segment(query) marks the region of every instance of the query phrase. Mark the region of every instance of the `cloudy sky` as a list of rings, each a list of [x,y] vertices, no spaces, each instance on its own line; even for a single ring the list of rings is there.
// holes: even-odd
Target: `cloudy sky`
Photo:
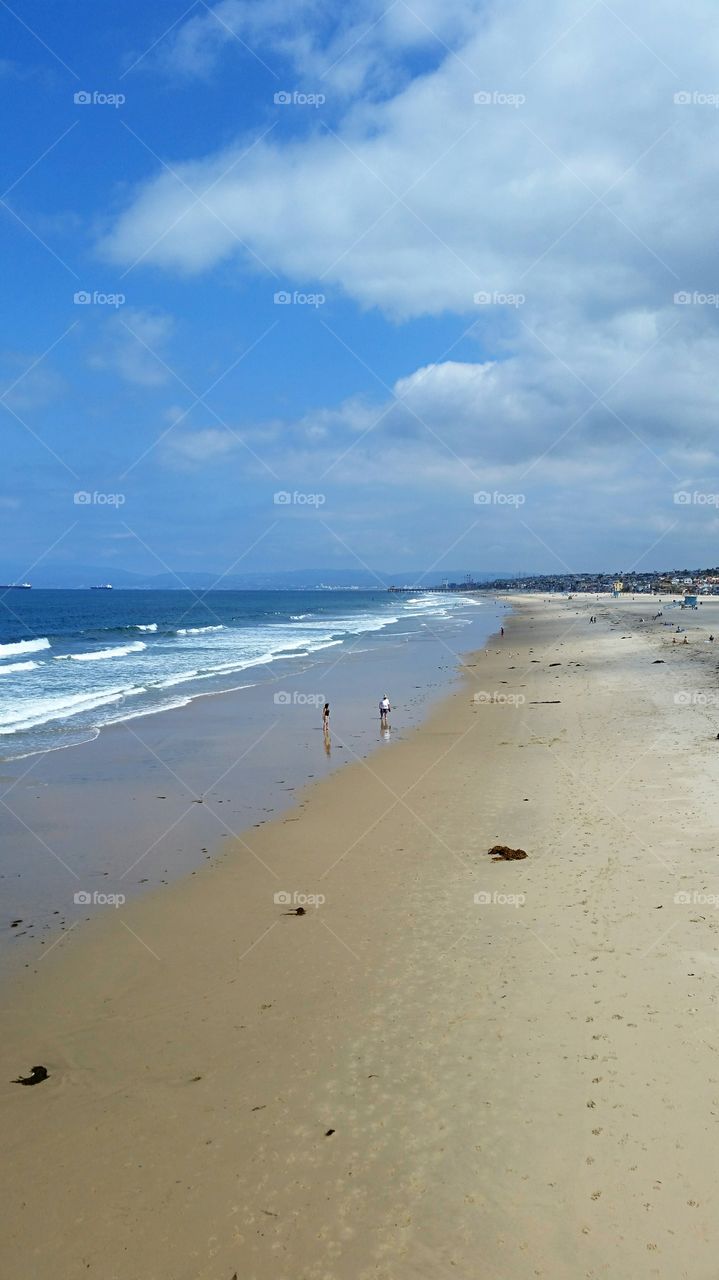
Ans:
[[[556,571],[716,564],[718,560],[717,372],[719,353],[716,226],[719,63],[712,1],[570,0],[367,0],[361,7],[302,0],[234,0],[93,5],[16,0],[1,10],[0,92],[5,96],[3,229],[5,301],[1,354],[3,458],[0,491],[3,572],[46,580],[75,563],[142,572],[338,568]]]

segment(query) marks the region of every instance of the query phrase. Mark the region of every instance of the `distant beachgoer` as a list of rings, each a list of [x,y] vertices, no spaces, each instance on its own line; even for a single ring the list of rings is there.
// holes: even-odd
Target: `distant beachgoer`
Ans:
[[[390,702],[386,693],[379,704],[381,727],[387,727],[387,717],[391,710]]]
[[[323,727],[326,732],[329,728],[330,714],[330,705],[326,701],[323,707],[322,715]]]
[[[503,625],[500,629],[500,632],[501,636],[504,636],[504,629]]]

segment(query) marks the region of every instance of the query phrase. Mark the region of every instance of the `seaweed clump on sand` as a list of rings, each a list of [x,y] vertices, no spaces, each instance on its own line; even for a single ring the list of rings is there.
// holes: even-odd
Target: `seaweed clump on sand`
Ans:
[[[49,1074],[46,1068],[42,1065],[37,1065],[32,1067],[31,1074],[25,1077],[20,1076],[11,1082],[27,1086],[33,1086],[44,1081],[49,1078]]]
[[[527,858],[527,853],[523,849],[517,848],[510,848],[509,846],[497,844],[489,849],[488,853],[494,861],[500,861],[521,860]]]

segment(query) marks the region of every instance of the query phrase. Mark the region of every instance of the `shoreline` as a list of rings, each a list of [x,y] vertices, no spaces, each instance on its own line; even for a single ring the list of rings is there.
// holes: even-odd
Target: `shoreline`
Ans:
[[[13,1180],[7,1194],[11,1230],[3,1248],[8,1275],[52,1270],[62,1280],[96,1272],[114,1280],[230,1280],[349,1280],[474,1277],[481,1256],[483,1280],[596,1277],[714,1277],[718,1233],[713,1206],[716,1163],[706,1137],[714,1122],[714,909],[697,899],[714,891],[712,710],[674,702],[677,687],[707,681],[708,665],[669,643],[657,667],[657,639],[610,607],[522,599],[505,625],[505,636],[463,662],[463,684],[389,752],[378,751],[302,791],[296,808],[245,836],[210,867],[75,933],[7,992],[2,1053],[6,1081],[44,1062],[51,1078],[36,1089],[5,1085],[2,1102]],[[277,891],[326,897],[297,918],[273,898]],[[485,852],[497,842],[527,849],[527,861],[493,865]]]
[[[3,664],[0,715],[0,767],[70,746],[80,746],[98,739],[100,731],[167,711],[180,710],[207,696],[236,692],[279,677],[286,681],[328,661],[363,644],[371,652],[374,646],[412,635],[418,639],[428,622],[440,629],[478,601],[449,594],[441,603],[438,594],[429,591],[396,607],[376,592],[346,593],[329,614],[315,593],[302,593],[288,601],[288,593],[252,593],[239,601],[235,592],[207,604],[199,627],[179,626],[191,621],[195,600],[168,603],[165,592],[152,608],[160,621],[149,623],[128,620],[148,617],[131,591],[116,615],[102,610],[74,617],[70,627],[65,616],[39,613],[24,622],[34,629],[28,637],[17,639],[18,616],[0,617],[0,632],[12,638],[0,644],[0,658],[34,655],[29,662]]]
[[[105,727],[95,740],[2,766],[0,833],[4,849],[2,871],[6,915],[0,930],[0,964],[10,972],[33,960],[32,948],[52,946],[60,933],[87,919],[88,907],[75,901],[75,893],[113,895],[128,899],[191,874],[220,854],[225,844],[290,807],[299,789],[312,779],[327,777],[355,754],[363,756],[377,748],[379,737],[369,691],[386,679],[400,709],[392,736],[401,739],[457,680],[453,647],[474,636],[481,642],[502,611],[491,605],[471,610],[472,622],[425,637],[387,635],[367,645],[362,636],[343,650],[297,667],[258,673],[256,681],[238,691],[224,691],[198,697],[186,706]],[[323,744],[317,700],[321,694],[333,704],[332,735]],[[99,907],[91,900],[90,915]]]

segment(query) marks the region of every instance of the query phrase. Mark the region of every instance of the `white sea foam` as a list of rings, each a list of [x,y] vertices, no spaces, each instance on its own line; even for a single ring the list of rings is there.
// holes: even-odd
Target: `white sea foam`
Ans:
[[[197,677],[201,674],[196,670],[192,670],[187,672],[181,673],[161,681],[158,681],[154,687],[161,689],[165,688],[169,688]]]
[[[46,638],[36,638],[38,639],[24,640],[12,643],[0,644],[0,659],[12,656],[41,651],[50,648],[50,641]]]
[[[118,715],[109,715],[105,721],[105,725],[120,723],[170,710],[188,706],[193,700],[193,696],[189,694],[172,701],[164,702],[160,705],[149,706],[130,712],[123,708],[122,713]]]
[[[88,694],[67,694],[49,698],[40,697],[27,701],[23,705],[0,710],[0,735],[5,735],[32,728],[57,719],[62,719],[120,701],[125,695],[144,692],[144,689],[117,687]]]
[[[116,659],[144,650],[148,646],[143,642],[137,641],[124,646],[117,646],[101,650],[61,655],[56,655],[56,661],[66,660],[79,661],[94,661]]]
[[[21,671],[36,669],[40,664],[33,661],[20,662],[0,664],[0,675],[3,675]]]
[[[258,666],[270,664],[282,658],[291,658],[307,656],[311,653],[342,644],[343,640],[326,638],[320,641],[305,642],[304,647],[298,648],[295,644],[282,647],[276,647],[266,652],[246,655],[239,655],[235,658],[216,663],[202,671],[196,669],[178,673],[154,684],[157,689],[169,688],[191,680],[207,680],[217,676],[243,671]]]
[[[309,651],[310,652],[314,652],[338,645],[342,644],[344,642],[340,637],[335,639],[330,639],[321,643],[307,646]]]
[[[179,636],[198,635],[207,633],[220,631],[224,630],[224,626],[220,624],[201,627],[180,628],[175,632]]]
[[[158,623],[153,623],[151,624],[138,624],[134,627],[141,632],[149,632],[153,633],[158,631]]]

